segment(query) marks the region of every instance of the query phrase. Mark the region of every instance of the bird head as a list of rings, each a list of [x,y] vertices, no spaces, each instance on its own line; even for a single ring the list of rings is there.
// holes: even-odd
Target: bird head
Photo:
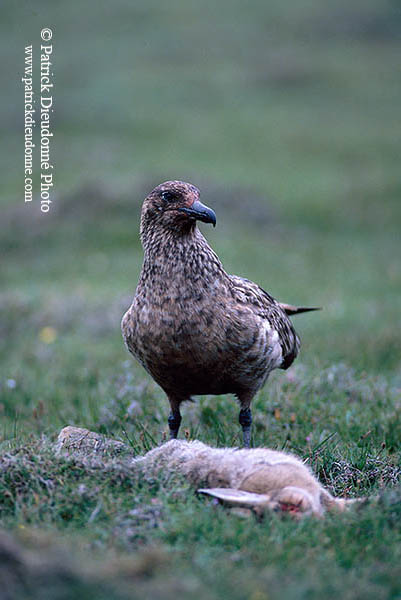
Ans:
[[[216,216],[213,210],[201,203],[199,199],[199,190],[191,184],[180,181],[167,181],[157,186],[146,198],[143,203],[141,221],[141,231],[143,232],[150,225],[163,227],[178,232],[185,232],[194,228],[196,221],[201,221],[207,223],[212,223],[215,227],[216,221]]]

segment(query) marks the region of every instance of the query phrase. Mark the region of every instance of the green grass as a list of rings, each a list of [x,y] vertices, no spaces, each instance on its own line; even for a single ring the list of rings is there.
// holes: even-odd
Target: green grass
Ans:
[[[18,597],[88,598],[174,597],[274,599],[400,598],[401,355],[400,351],[401,277],[399,230],[401,215],[399,167],[401,14],[397,2],[356,0],[328,5],[312,0],[287,5],[277,1],[227,2],[114,2],[61,4],[41,1],[33,9],[21,3],[5,8],[0,27],[5,86],[0,120],[6,145],[2,150],[0,338],[0,523],[16,539],[16,549],[0,536],[0,543],[24,570],[0,568],[0,580]],[[188,179],[200,187],[204,201],[217,210],[218,228],[202,228],[229,271],[252,278],[283,301],[322,306],[323,311],[294,319],[303,343],[300,356],[290,371],[274,373],[254,402],[253,445],[287,449],[308,460],[321,482],[339,496],[380,495],[380,501],[348,514],[297,523],[272,515],[261,523],[243,519],[196,497],[184,481],[166,476],[151,480],[120,468],[110,459],[103,465],[54,456],[50,446],[64,425],[80,425],[130,443],[141,454],[166,438],[168,404],[162,393],[125,351],[118,327],[134,291],[142,259],[138,233],[139,206],[145,194],[160,181],[173,178]],[[55,115],[53,153],[57,194],[50,215],[38,215],[38,197],[29,208],[22,200],[22,89],[19,82],[24,46],[32,42],[37,58],[40,28],[54,28]],[[238,407],[231,397],[203,397],[183,409],[182,434],[218,446],[239,444]]]

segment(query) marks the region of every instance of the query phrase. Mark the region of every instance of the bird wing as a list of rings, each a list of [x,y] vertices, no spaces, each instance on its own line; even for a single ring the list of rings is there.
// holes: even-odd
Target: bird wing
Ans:
[[[298,353],[300,345],[300,341],[284,308],[267,292],[255,283],[245,278],[239,277],[234,275],[230,275],[233,292],[237,300],[251,308],[254,313],[267,320],[270,326],[278,332],[283,358],[281,368],[286,369],[292,364]]]

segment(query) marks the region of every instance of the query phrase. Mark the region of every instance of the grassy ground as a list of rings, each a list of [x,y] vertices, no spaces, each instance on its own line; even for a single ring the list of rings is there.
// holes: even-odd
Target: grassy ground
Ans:
[[[34,10],[20,3],[6,10],[0,26],[4,64],[11,66],[0,118],[7,144],[2,154],[0,336],[0,396],[1,425],[0,518],[13,537],[0,540],[12,567],[0,571],[0,577],[14,596],[67,598],[79,594],[84,598],[173,597],[276,599],[345,598],[401,598],[400,463],[401,418],[400,293],[399,227],[401,216],[399,167],[400,111],[399,63],[401,20],[398,4],[379,0],[338,2],[335,7],[308,0],[290,6],[271,2],[170,3],[168,8],[156,1],[133,5],[120,1],[93,5],[38,2]],[[229,271],[254,279],[283,301],[324,306],[324,312],[297,317],[296,324],[303,341],[301,356],[288,372],[275,373],[254,402],[254,445],[288,449],[309,461],[321,481],[335,494],[350,496],[380,494],[380,502],[345,515],[296,523],[273,516],[262,523],[244,520],[196,498],[184,482],[163,477],[149,481],[107,465],[107,470],[53,456],[51,445],[62,426],[73,423],[131,443],[139,454],[165,439],[168,404],[162,393],[125,352],[118,323],[132,296],[141,264],[138,225],[140,202],[149,188],[167,178],[187,179],[200,186],[205,202],[217,210],[218,228],[202,228]],[[24,46],[33,41],[37,52],[41,27],[54,27],[55,113],[54,163],[57,188],[51,215],[38,215],[38,199],[28,208],[22,201],[22,91],[18,85]],[[240,443],[236,403],[229,397],[204,397],[184,409],[182,434],[216,445]]]

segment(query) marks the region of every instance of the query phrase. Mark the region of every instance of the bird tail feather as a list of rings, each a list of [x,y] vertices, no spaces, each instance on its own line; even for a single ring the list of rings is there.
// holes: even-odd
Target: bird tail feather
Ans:
[[[306,312],[321,310],[323,309],[320,307],[299,307],[284,303],[279,303],[281,308],[282,308],[287,315],[290,316]]]

